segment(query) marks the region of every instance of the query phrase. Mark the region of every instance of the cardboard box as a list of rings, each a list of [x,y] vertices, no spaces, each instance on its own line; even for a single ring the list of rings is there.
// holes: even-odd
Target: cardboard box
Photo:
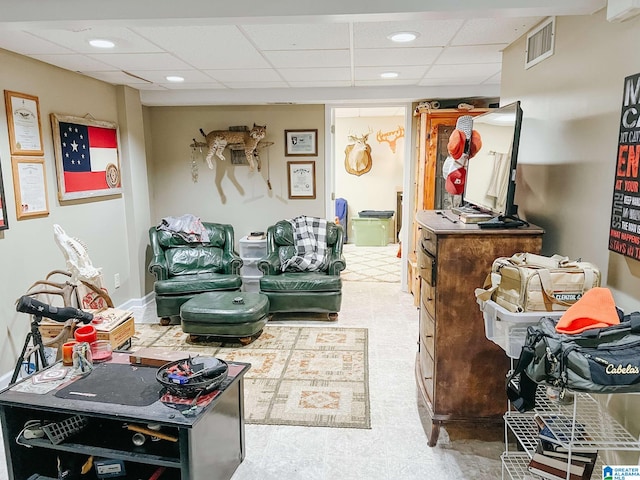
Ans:
[[[188,358],[190,352],[171,350],[160,347],[145,347],[137,350],[129,355],[129,360],[131,364],[136,365],[159,367],[170,362]],[[192,358],[196,354],[191,354]]]

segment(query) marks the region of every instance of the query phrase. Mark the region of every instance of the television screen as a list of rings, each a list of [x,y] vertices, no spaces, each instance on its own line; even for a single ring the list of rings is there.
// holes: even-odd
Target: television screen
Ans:
[[[482,147],[474,157],[469,160],[468,165],[463,199],[464,203],[470,205],[499,217],[512,217],[517,215],[517,208],[514,204],[515,186],[515,178],[518,148],[522,118],[522,110],[518,101],[473,118],[473,128],[481,135]]]

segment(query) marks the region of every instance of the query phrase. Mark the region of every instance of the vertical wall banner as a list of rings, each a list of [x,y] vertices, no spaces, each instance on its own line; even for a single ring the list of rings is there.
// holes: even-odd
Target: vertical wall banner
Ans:
[[[623,92],[623,98],[618,143],[609,240],[609,250],[640,260],[640,180],[639,175],[640,153],[640,73],[625,78]]]
[[[58,196],[61,201],[84,198],[115,195],[122,193],[121,185],[117,123],[96,120],[83,117],[64,116],[53,113],[51,115],[58,186]]]

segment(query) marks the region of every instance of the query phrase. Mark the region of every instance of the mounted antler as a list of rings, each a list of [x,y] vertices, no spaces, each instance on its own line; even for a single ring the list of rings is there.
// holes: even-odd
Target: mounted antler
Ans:
[[[384,142],[389,143],[392,153],[396,153],[396,143],[397,139],[404,137],[405,132],[403,126],[397,126],[399,127],[395,130],[383,133],[380,129],[377,133],[376,138],[379,143],[383,143]]]

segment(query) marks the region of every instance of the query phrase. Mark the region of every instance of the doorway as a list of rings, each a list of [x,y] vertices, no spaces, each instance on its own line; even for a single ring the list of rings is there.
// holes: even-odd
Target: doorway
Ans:
[[[398,103],[363,107],[359,105],[328,105],[326,111],[326,131],[331,133],[327,136],[325,169],[326,175],[327,218],[333,218],[336,213],[343,213],[342,205],[346,204],[346,218],[338,219],[345,230],[347,240],[345,250],[361,247],[371,248],[374,256],[382,255],[382,250],[393,251],[394,257],[400,253],[400,281],[402,290],[407,291],[407,268],[404,253],[400,247],[401,242],[407,245],[408,234],[399,227],[409,224],[409,205],[403,200],[411,196],[406,194],[410,189],[411,104]],[[355,161],[346,153],[362,147],[361,141],[370,149],[371,166],[357,171],[354,167]],[[364,220],[360,214],[365,211],[373,215],[393,213],[392,218],[372,218]],[[387,237],[377,228],[381,224]]]

